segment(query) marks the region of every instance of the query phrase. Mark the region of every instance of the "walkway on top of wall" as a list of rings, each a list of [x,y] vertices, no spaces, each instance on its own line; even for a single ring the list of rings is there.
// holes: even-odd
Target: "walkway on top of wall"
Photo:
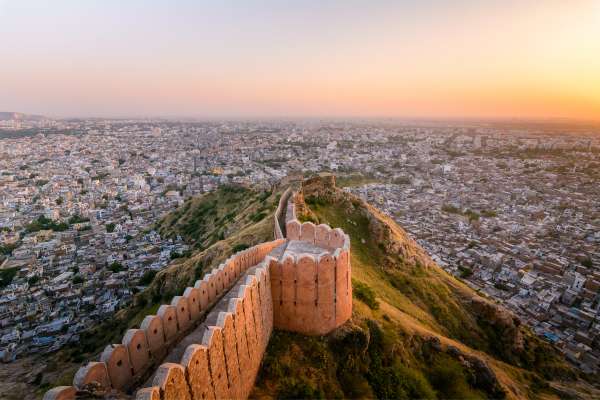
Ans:
[[[74,400],[78,390],[85,390],[88,384],[95,382],[110,396],[116,393],[138,389],[136,400],[172,400],[248,398],[273,328],[312,335],[324,335],[346,322],[352,315],[351,267],[349,258],[350,238],[341,229],[297,220],[291,189],[287,188],[274,215],[274,233],[276,240],[262,243],[233,255],[184,292],[182,296],[175,296],[169,305],[162,305],[156,315],[147,315],[140,329],[128,329],[122,344],[107,345],[99,362],[89,362],[78,370],[73,385],[56,387],[46,393],[45,399]],[[284,236],[280,228],[282,219],[286,220]]]
[[[177,343],[167,354],[163,359],[161,363],[179,363],[189,345],[202,343],[203,337],[209,327],[217,325],[217,320],[220,312],[227,312],[228,304],[227,300],[238,296],[240,286],[244,285],[246,281],[245,277],[254,273],[258,264],[247,269],[238,279],[234,285],[214,305],[204,317],[204,320],[194,329]],[[310,254],[316,256],[328,251],[312,244],[296,240],[286,241],[272,250],[268,255],[279,261],[286,256],[291,254],[297,257],[299,254]],[[295,218],[295,212],[293,199],[293,195],[291,195],[282,209],[280,217],[283,232],[285,232],[285,223]],[[141,388],[153,386],[155,376],[158,371],[155,371],[137,387]]]
[[[167,355],[162,361],[162,363],[179,363],[189,345],[201,343],[205,332],[209,326],[215,326],[220,312],[227,312],[228,299],[237,297],[241,285],[245,284],[245,280],[243,277],[253,273],[257,266],[252,266],[246,272],[209,312],[204,321],[185,337],[179,341],[177,345],[171,349]],[[299,240],[289,240],[273,249],[268,255],[281,263],[286,257],[290,256],[296,258],[303,254],[307,254],[316,257],[325,254],[333,254],[330,248],[329,250],[311,243]],[[138,387],[151,387],[153,384],[155,372],[142,384]]]
[[[299,240],[288,240],[285,244],[278,247],[271,252],[269,255],[279,261],[281,261],[289,255],[298,257],[301,254],[306,254],[311,255],[316,257],[325,253],[330,254],[334,253],[329,249],[324,248],[311,243]]]
[[[284,225],[289,221],[296,218],[296,216],[293,199],[293,193],[289,198],[287,204],[285,214],[285,218],[282,219]]]
[[[179,364],[183,357],[188,346],[195,344],[202,343],[203,337],[205,333],[210,326],[216,326],[218,318],[220,312],[228,312],[229,299],[238,297],[239,293],[239,288],[247,283],[245,277],[253,275],[260,263],[247,269],[244,273],[229,290],[214,306],[206,316],[205,320],[200,324],[190,333],[178,342],[176,346],[172,348],[161,363],[174,363]],[[154,385],[154,378],[157,372],[156,370],[145,382],[137,388],[150,387]],[[284,247],[285,244],[278,246],[278,248]]]

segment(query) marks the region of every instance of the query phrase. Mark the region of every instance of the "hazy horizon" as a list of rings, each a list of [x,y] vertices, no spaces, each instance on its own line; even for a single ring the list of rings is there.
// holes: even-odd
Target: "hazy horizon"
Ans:
[[[483,4],[473,1],[379,2],[337,1],[288,4],[272,1],[221,2],[217,4],[187,1],[170,2],[58,1],[49,4],[39,1],[0,1],[0,40],[3,44],[3,61],[0,65],[0,110],[67,118],[274,119],[321,118],[452,120],[544,120],[599,121],[600,109],[600,0],[490,1]]]

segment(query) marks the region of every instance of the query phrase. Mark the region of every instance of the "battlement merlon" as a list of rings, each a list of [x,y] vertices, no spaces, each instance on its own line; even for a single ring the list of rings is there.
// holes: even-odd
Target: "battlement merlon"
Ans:
[[[167,304],[161,306],[156,315],[147,315],[138,329],[127,330],[121,344],[107,345],[98,362],[90,362],[79,369],[71,386],[56,387],[45,393],[44,400],[74,399],[77,392],[91,384],[107,392],[137,390],[137,399],[198,398],[248,398],[273,328],[313,335],[327,334],[348,320],[352,313],[352,298],[350,252],[350,238],[339,228],[333,229],[323,224],[316,226],[310,222],[301,223],[297,220],[293,192],[288,188],[281,197],[274,219],[274,241],[262,243],[235,254]],[[150,385],[139,385],[151,373]],[[184,353],[177,353],[177,346],[186,345]],[[163,362],[174,359],[173,354],[178,355],[175,362]]]

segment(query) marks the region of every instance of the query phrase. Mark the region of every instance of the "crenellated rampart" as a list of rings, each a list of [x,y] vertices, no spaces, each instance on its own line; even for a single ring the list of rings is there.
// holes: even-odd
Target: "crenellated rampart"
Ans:
[[[167,304],[161,305],[155,315],[146,315],[139,328],[126,331],[121,343],[109,345],[103,350],[99,361],[89,362],[76,373],[72,386],[57,387],[47,392],[43,399],[75,399],[77,393],[93,385],[106,393],[125,392],[137,389],[136,399],[202,399],[247,398],[252,388],[273,328],[315,335],[326,334],[348,320],[352,312],[351,268],[349,259],[350,239],[342,230],[297,221],[291,188],[282,195],[274,217],[274,241],[263,243],[235,254]]]
[[[295,218],[285,224],[288,235],[288,248],[278,260],[272,260],[270,267],[275,319],[274,328],[309,334],[325,334],[336,328],[350,318],[352,310],[352,296],[350,259],[350,238],[340,229],[333,229],[323,224],[316,226],[310,222],[299,223]]]
[[[137,392],[137,399],[202,399],[247,398],[251,390],[273,327],[273,316],[268,265],[270,261],[269,257],[246,272],[238,282],[208,315],[205,326],[201,326],[202,334],[197,342],[187,345],[183,354],[178,361],[161,364],[148,385]]]

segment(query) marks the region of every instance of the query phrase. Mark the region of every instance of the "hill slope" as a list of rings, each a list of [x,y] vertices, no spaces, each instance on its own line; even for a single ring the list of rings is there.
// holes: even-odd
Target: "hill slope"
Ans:
[[[598,398],[599,392],[585,382],[578,380],[575,372],[550,346],[536,338],[511,315],[438,267],[423,250],[391,219],[356,197],[333,187],[328,179],[314,179],[304,184],[305,204],[299,204],[299,218],[342,228],[352,238],[351,254],[354,295],[353,321],[327,337],[313,338],[282,332],[274,333],[252,396],[258,398],[348,397],[353,398],[539,398]]]

